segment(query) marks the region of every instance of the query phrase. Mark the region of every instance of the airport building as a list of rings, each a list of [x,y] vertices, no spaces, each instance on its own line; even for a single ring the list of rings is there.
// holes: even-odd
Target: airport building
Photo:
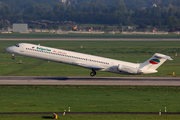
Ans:
[[[66,0],[62,0],[62,1],[65,5],[66,1]]]
[[[27,33],[28,31],[28,24],[26,23],[13,23],[13,32]]]

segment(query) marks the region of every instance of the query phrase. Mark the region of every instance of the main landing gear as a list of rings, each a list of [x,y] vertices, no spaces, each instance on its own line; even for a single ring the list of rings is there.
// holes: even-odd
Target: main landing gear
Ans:
[[[11,58],[14,59],[15,59],[15,57],[13,53]]]
[[[90,74],[91,78],[92,77],[96,75],[96,72],[93,68],[92,71]]]

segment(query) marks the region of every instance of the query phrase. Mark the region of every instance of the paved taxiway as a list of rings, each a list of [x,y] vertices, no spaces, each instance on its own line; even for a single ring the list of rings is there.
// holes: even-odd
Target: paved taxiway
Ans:
[[[175,86],[180,86],[180,77],[55,77],[29,76],[0,76],[0,84],[3,85],[150,85]]]

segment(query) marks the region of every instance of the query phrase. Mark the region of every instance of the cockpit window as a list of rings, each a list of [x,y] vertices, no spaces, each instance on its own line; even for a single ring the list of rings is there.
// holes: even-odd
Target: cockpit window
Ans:
[[[14,45],[17,47],[19,47],[19,44]]]

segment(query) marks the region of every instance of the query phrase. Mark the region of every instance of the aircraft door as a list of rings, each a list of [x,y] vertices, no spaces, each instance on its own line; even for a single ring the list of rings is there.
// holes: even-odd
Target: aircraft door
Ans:
[[[20,45],[19,49],[20,47],[20,52],[24,52],[24,45],[22,44],[20,44]]]

